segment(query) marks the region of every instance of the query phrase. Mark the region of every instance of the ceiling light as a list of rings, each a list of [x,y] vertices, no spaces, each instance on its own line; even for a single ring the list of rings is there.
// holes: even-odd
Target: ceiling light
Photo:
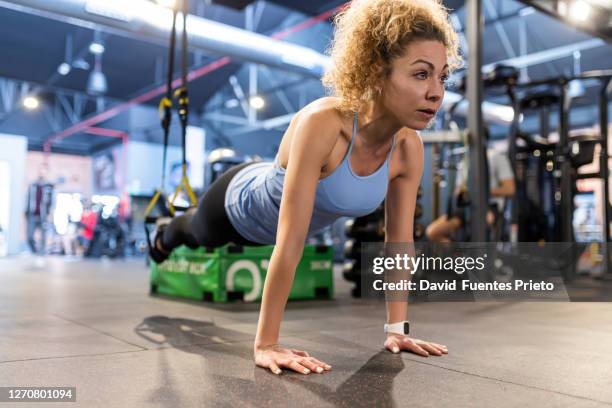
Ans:
[[[23,101],[23,105],[26,109],[30,110],[34,110],[38,108],[40,104],[39,99],[34,96],[26,96]]]
[[[69,74],[71,70],[71,65],[66,62],[64,62],[59,65],[57,70],[60,75],[64,76]]]
[[[260,96],[257,95],[250,98],[249,103],[250,105],[253,109],[258,110],[262,109],[265,105],[265,100]]]
[[[88,92],[95,94],[106,94],[108,87],[106,76],[100,71],[95,70],[91,72],[88,80],[87,87]]]
[[[108,88],[107,78],[102,71],[101,62],[101,55],[97,54],[95,58],[96,58],[95,65],[93,70],[90,74],[87,84],[87,92],[98,95],[104,94],[107,92]]]
[[[583,22],[587,20],[589,16],[591,11],[591,7],[588,3],[583,0],[576,0],[570,7],[569,15],[573,20]]]
[[[582,80],[576,79],[569,82],[568,93],[569,98],[576,98],[584,96],[586,92],[586,88]],[[579,76],[581,72],[581,52],[577,49],[573,54],[573,63],[574,61],[573,74],[575,76]]]
[[[62,63],[58,66],[57,71],[60,75],[64,76],[69,74],[72,68],[71,63],[73,60],[73,38],[71,34],[66,35],[65,55]]]
[[[91,54],[98,55],[102,54],[105,52],[105,48],[103,44],[100,42],[93,41],[89,46],[89,50]]]
[[[578,79],[576,79],[569,82],[568,91],[568,96],[573,99],[574,98],[578,98],[584,96],[586,92],[586,89],[584,84],[582,80]]]

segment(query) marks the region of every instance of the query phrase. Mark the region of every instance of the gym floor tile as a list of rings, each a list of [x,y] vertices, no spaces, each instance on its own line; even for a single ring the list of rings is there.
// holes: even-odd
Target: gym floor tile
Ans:
[[[281,343],[305,350],[334,366],[332,373],[305,376],[287,372],[279,377],[252,364],[252,344],[258,317],[258,304],[211,304],[148,296],[148,272],[142,261],[81,261],[59,258],[15,258],[0,261],[0,386],[77,386],[77,403],[65,406],[228,406],[333,406],[504,407],[527,406],[585,407],[612,406],[612,360],[607,357],[607,345],[612,344],[612,307],[606,303],[431,303],[411,304],[409,312],[414,336],[448,345],[449,356],[423,358],[406,352],[396,356],[382,349],[385,309],[382,301],[350,299],[350,286],[340,278],[336,282],[337,297],[332,301],[290,302],[284,316]]]
[[[526,386],[566,395],[606,402],[612,405],[612,362],[601,349],[586,346],[584,334],[577,335],[571,330],[551,330],[545,327],[522,325],[519,334],[512,334],[512,330],[498,326],[472,324],[462,329],[459,325],[447,327],[430,325],[415,329],[414,337],[445,344],[449,350],[449,355],[424,357],[405,353],[404,358],[420,364],[432,365],[443,369],[512,384]],[[320,334],[306,334],[299,337],[308,344],[292,343],[297,348],[304,348],[317,358],[323,359],[331,357],[316,354],[317,348],[326,354],[332,344],[340,344],[343,351],[331,356],[332,360],[324,360],[335,367],[346,360],[344,353],[352,348],[380,350],[384,339],[378,327],[347,332],[333,331]],[[612,335],[593,332],[588,332],[589,344],[612,344]]]
[[[139,350],[141,348],[118,339],[110,335],[104,334],[80,324],[68,321],[55,316],[43,316],[35,318],[0,318],[0,362],[44,358],[51,358],[80,355],[113,353]]]
[[[0,372],[0,384],[39,384],[77,387],[77,406],[123,406],[136,407],[153,405],[176,406],[291,406],[390,407],[412,406],[425,407],[489,406],[504,407],[529,406],[581,407],[601,407],[607,404],[593,400],[538,388],[530,385],[516,384],[465,372],[446,369],[421,361],[415,361],[405,354],[396,355],[380,350],[357,347],[347,350],[344,343],[338,348],[329,340],[324,344],[296,338],[283,338],[284,342],[322,351],[318,354],[327,361],[339,359],[330,373],[305,375],[287,372],[278,377],[265,370],[254,366],[251,359],[251,342],[190,346],[107,355],[5,363]]]

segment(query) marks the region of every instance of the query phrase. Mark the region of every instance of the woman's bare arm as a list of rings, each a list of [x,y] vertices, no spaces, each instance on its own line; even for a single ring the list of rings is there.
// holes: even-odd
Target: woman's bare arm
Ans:
[[[277,344],[279,335],[280,327],[286,303],[293,281],[295,270],[302,256],[313,209],[316,189],[323,167],[341,131],[342,122],[335,110],[325,108],[304,113],[297,121],[292,139],[282,194],[276,241],[265,281],[258,327],[255,343],[255,352]],[[287,367],[297,370],[295,364]]]
[[[413,130],[405,129],[401,131],[408,134],[400,145],[398,151],[402,168],[399,175],[390,181],[385,206],[385,243],[396,243],[390,246],[390,251],[407,251],[409,256],[415,256],[413,244],[413,223],[417,192],[420,184],[423,171],[423,157],[424,151],[421,139]],[[388,334],[384,345],[387,349],[396,353],[403,349],[423,356],[447,354],[446,346],[401,335]],[[387,301],[387,323],[393,323],[407,320],[408,292],[401,293],[401,301],[394,297]],[[407,275],[406,280],[411,278]],[[409,275],[408,271],[404,272]]]
[[[413,223],[417,192],[419,187],[423,171],[423,157],[424,151],[422,142],[419,136],[412,130],[403,129],[407,136],[398,147],[398,154],[402,168],[399,175],[390,181],[385,204],[385,243],[413,243]],[[393,301],[387,302],[387,321],[391,323],[406,320],[407,310],[407,300],[405,301]]]

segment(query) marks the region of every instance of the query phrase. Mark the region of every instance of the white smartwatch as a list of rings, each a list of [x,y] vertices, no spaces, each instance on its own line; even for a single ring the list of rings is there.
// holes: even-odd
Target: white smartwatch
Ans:
[[[410,325],[409,321],[403,321],[399,322],[390,324],[385,324],[384,326],[384,330],[386,334],[392,333],[397,334],[404,335],[408,335],[409,333],[409,325]]]

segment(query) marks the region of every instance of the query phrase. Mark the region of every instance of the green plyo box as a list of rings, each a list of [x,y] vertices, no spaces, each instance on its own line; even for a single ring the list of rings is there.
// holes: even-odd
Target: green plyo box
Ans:
[[[161,264],[150,263],[150,283],[151,293],[206,301],[221,302],[240,300],[247,302],[260,301],[268,265],[274,246],[247,247],[228,245],[215,249],[200,248],[193,250],[183,246],[175,249],[169,259]],[[293,285],[289,295],[289,300],[308,299],[331,299],[333,295],[333,251],[331,247],[306,245],[302,258],[296,270]]]

